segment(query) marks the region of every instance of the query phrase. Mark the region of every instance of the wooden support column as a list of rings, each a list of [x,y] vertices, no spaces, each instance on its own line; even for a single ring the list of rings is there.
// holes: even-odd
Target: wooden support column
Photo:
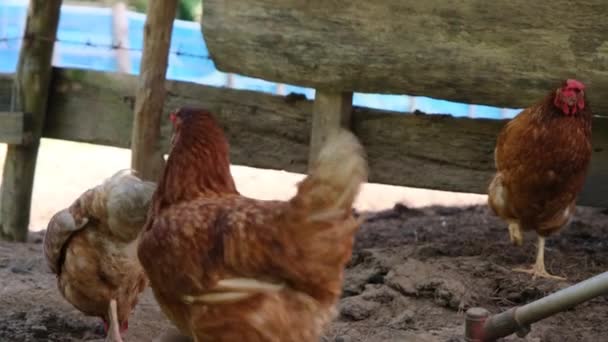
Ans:
[[[157,181],[164,166],[163,153],[160,142],[160,127],[166,93],[165,85],[169,51],[173,24],[176,12],[177,0],[150,0],[144,30],[144,46],[136,97],[131,147],[132,151],[131,167],[138,172],[140,177],[146,180]]]
[[[310,145],[310,150],[308,162],[309,169],[315,160],[321,148],[332,131],[341,127],[350,129],[351,124],[352,106],[352,102],[353,92],[330,92],[316,89],[313,111]]]
[[[23,241],[27,240],[32,192],[38,149],[45,119],[47,102],[52,72],[51,62],[60,14],[61,0],[30,0],[25,32],[25,37],[21,48],[17,74],[17,93],[15,94],[19,110],[28,113],[29,119],[25,122],[26,128],[31,135],[24,144],[8,144],[2,184],[2,194],[0,202],[0,232],[3,238],[11,240]]]

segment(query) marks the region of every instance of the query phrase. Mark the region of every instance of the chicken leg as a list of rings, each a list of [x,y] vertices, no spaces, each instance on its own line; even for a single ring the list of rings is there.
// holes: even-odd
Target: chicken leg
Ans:
[[[108,307],[108,312],[109,326],[107,336],[105,342],[123,342],[121,335],[118,321],[117,310],[117,303],[115,299],[112,299]]]
[[[518,268],[514,268],[513,271],[519,272],[528,273],[533,275],[533,279],[540,277],[561,280],[566,280],[566,278],[561,277],[549,274],[545,269],[544,256],[545,238],[541,236],[538,236],[537,255],[535,264],[530,269]]]
[[[521,246],[523,242],[522,232],[520,227],[518,223],[514,222],[510,222],[508,226],[509,233],[510,239],[513,244],[517,246]]]

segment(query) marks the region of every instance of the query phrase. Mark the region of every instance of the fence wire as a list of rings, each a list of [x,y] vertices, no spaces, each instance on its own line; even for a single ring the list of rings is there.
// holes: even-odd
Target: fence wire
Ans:
[[[143,53],[143,48],[126,46],[120,43],[121,42],[108,44],[93,42],[90,38],[84,41],[80,40],[61,39],[57,37],[53,38],[41,35],[19,35],[21,36],[4,37],[0,37],[0,44],[12,42],[39,40],[41,41],[59,43],[69,45],[86,47],[110,51],[122,51],[139,53]],[[185,51],[178,49],[169,50],[168,54],[179,57],[185,57],[202,60],[212,60],[209,55],[198,54]],[[408,112],[412,113],[417,109],[415,96],[408,96],[411,102],[410,103],[409,108],[397,109],[397,111]],[[477,117],[475,110],[475,105],[468,104],[468,116],[472,118]],[[226,76],[226,82],[225,86],[232,88],[232,78],[235,76],[229,73]],[[500,115],[501,118],[507,118],[511,116],[507,114],[504,109]],[[281,93],[281,90],[277,90],[277,93]],[[15,106],[11,103],[11,107]]]
[[[60,43],[72,45],[76,45],[95,48],[111,50],[135,52],[143,53],[143,49],[124,46],[121,44],[107,44],[93,43],[90,39],[85,41],[70,40],[50,37],[37,35],[22,35],[24,36],[6,37],[0,38],[0,43],[6,43],[16,41],[29,40],[27,41],[37,40],[49,42]],[[179,50],[169,50],[169,54],[171,55],[187,57],[204,60],[210,60],[210,56],[197,54],[183,51]]]

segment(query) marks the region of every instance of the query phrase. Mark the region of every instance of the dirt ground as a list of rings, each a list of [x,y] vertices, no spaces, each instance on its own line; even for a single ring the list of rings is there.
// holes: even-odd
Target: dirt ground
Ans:
[[[549,272],[568,277],[568,281],[532,280],[529,275],[511,272],[509,268],[531,264],[535,254],[535,236],[529,234],[523,247],[510,246],[505,224],[491,216],[485,206],[408,208],[397,204],[393,209],[371,213],[358,235],[355,251],[347,272],[343,297],[339,305],[339,316],[327,334],[326,341],[462,341],[464,310],[471,306],[482,306],[495,312],[526,303],[608,269],[608,216],[597,209],[579,208],[576,218],[570,227],[547,241],[546,261]],[[0,341],[102,341],[100,323],[97,319],[84,317],[61,298],[56,288],[55,277],[46,269],[41,250],[42,232],[35,232],[27,244],[0,243]],[[565,342],[604,341],[608,335],[605,319],[608,315],[608,297],[596,299],[534,325],[530,334],[524,339],[509,337],[507,341],[556,341]],[[171,327],[159,311],[148,289],[131,319],[126,341],[150,341]]]

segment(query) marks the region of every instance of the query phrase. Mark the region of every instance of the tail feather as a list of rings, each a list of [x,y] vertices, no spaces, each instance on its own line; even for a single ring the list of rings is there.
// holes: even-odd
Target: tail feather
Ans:
[[[345,218],[351,215],[352,207],[360,189],[361,184],[367,180],[368,168],[364,149],[356,137],[349,131],[341,129],[328,138],[327,142],[320,152],[308,176],[298,184],[298,192],[291,202],[295,209],[300,209],[307,214],[307,221],[311,222],[328,221]]]
[[[107,219],[107,225],[113,235],[126,242],[133,241],[137,236],[145,221],[149,204],[156,186],[155,183],[142,181],[134,175],[134,171],[128,169],[119,171],[99,185],[86,191],[68,208],[57,212],[50,220],[44,237],[44,253],[48,264],[52,271],[57,274],[61,271],[61,265],[64,247],[74,233],[84,228],[93,219],[103,221]]]
[[[89,190],[79,197],[76,207],[72,206],[72,210],[78,209],[82,216],[95,218],[105,222],[114,236],[126,242],[134,240],[145,222],[147,213],[156,184],[140,180],[132,170],[126,169],[117,172],[99,185]]]
[[[351,256],[353,241],[361,222],[353,217],[352,207],[362,184],[367,180],[368,170],[364,149],[353,134],[345,130],[339,130],[329,137],[326,144],[322,148],[307,177],[299,183],[297,193],[290,201],[281,226],[289,235],[293,242],[289,246],[297,251],[290,255],[297,255],[297,261],[290,257],[283,261],[284,277],[291,283],[301,284],[320,303],[335,303],[341,291],[344,266]]]
[[[88,222],[88,218],[84,218],[77,223],[68,209],[63,209],[54,215],[49,222],[45,234],[43,244],[43,250],[47,264],[53,273],[58,274],[61,272],[61,267],[64,247],[74,233],[84,228]]]
[[[118,236],[127,240],[133,240],[145,222],[148,210],[156,185],[155,183],[141,180],[130,170],[122,171],[118,172],[103,183],[99,192],[108,200],[105,203],[107,213],[109,229]]]

